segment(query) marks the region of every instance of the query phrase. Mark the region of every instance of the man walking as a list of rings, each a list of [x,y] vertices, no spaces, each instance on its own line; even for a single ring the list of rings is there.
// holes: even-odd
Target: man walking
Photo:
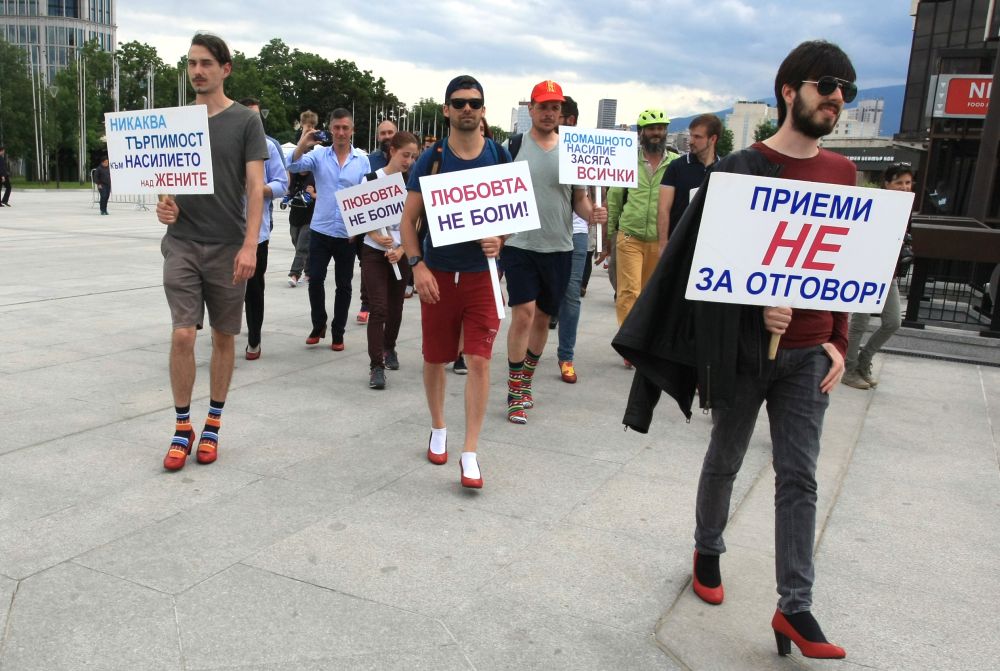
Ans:
[[[0,206],[10,207],[9,200],[11,189],[11,177],[5,147],[0,146],[0,188],[2,188],[2,196],[0,196]]]
[[[716,151],[717,142],[723,131],[722,121],[715,114],[703,114],[694,118],[689,125],[689,152],[675,160],[670,162],[661,180],[657,219],[657,226],[659,253],[663,253],[669,238],[681,216],[689,204],[691,191],[701,186],[707,173],[719,160]]]
[[[584,220],[604,223],[605,208],[593,208],[584,187],[572,187],[559,183],[558,126],[564,97],[560,85],[547,79],[532,89],[529,110],[532,125],[530,131],[522,135],[514,160],[528,162],[541,225],[539,229],[516,233],[506,241],[502,258],[512,315],[507,340],[508,374],[507,420],[516,424],[527,424],[526,409],[533,407],[533,376],[547,340],[550,317],[556,315],[565,296],[570,275],[574,247],[572,215],[574,211]]]
[[[108,204],[111,192],[111,180],[108,157],[103,157],[99,166],[95,169],[94,176],[94,180],[99,192],[99,206],[101,215],[108,215]]]
[[[309,264],[308,268],[312,329],[306,340],[307,345],[316,345],[325,337],[328,315],[325,305],[325,282],[329,264],[333,259],[335,286],[334,315],[331,324],[331,350],[344,351],[344,337],[352,293],[352,285],[357,247],[349,238],[335,194],[341,189],[360,184],[370,170],[367,155],[352,145],[354,122],[350,110],[339,108],[332,112],[329,127],[333,142],[332,147],[323,147],[310,151],[317,143],[317,130],[302,134],[288,166],[289,172],[312,172],[316,183],[317,203],[310,226]]]
[[[187,59],[188,76],[196,93],[195,104],[207,105],[215,189],[212,195],[182,195],[162,198],[156,208],[157,219],[168,227],[161,244],[164,261],[164,289],[171,312],[173,328],[170,357],[170,378],[176,413],[176,429],[163,465],[169,471],[182,469],[194,443],[195,434],[189,417],[196,367],[193,346],[207,306],[213,346],[210,367],[210,404],[208,416],[197,449],[197,462],[207,464],[217,460],[221,417],[233,370],[235,337],[240,331],[246,282],[254,273],[263,202],[264,162],[268,153],[260,116],[225,96],[223,84],[232,71],[232,57],[227,44],[217,36],[199,33],[193,37]]]
[[[652,408],[661,389],[673,396],[688,417],[697,383],[702,406],[712,409],[713,428],[697,492],[693,590],[703,601],[719,605],[724,597],[718,557],[727,549],[723,540],[734,482],[751,438],[761,405],[766,401],[771,433],[775,482],[775,552],[778,604],[772,623],[781,656],[789,653],[791,641],[808,657],[844,658],[844,649],[828,643],[811,612],[817,485],[815,477],[824,417],[831,393],[843,374],[847,335],[847,314],[827,311],[690,302],[683,297],[706,196],[697,192],[647,290],[641,297],[612,344],[620,353],[636,363],[637,371],[624,422],[643,433],[648,430]],[[844,106],[856,97],[855,71],[848,56],[837,46],[821,40],[802,43],[783,60],[775,80],[779,130],[770,138],[723,159],[713,172],[727,172],[853,186],[857,169],[848,159],[819,147],[819,139],[831,133]],[[771,334],[782,336],[775,360],[769,360],[766,354]]]
[[[306,273],[309,247],[309,228],[315,208],[315,181],[311,173],[289,172],[289,194],[293,195],[289,202],[289,223],[291,240],[295,251],[288,275],[287,283],[290,288],[294,288],[305,281],[307,277]],[[316,129],[318,124],[318,115],[310,110],[305,110],[299,116],[299,137]]]
[[[463,75],[453,78],[446,88],[444,113],[451,132],[421,155],[411,172],[401,226],[403,244],[421,302],[423,367],[423,379],[432,425],[427,451],[427,459],[435,464],[447,463],[447,431],[444,411],[446,384],[445,366],[455,360],[460,349],[464,351],[468,367],[465,391],[466,432],[460,466],[462,487],[482,488],[483,480],[477,458],[478,440],[484,420],[489,390],[489,367],[493,344],[500,326],[487,261],[499,255],[503,240],[496,237],[438,247],[434,245],[433,231],[425,238],[423,250],[418,242],[417,223],[423,213],[424,201],[419,180],[422,176],[484,167],[511,161],[508,152],[480,133],[480,120],[485,115],[483,87],[474,77]]]

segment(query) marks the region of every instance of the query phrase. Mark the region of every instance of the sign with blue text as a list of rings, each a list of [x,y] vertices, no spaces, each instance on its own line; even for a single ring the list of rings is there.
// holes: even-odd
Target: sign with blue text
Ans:
[[[728,303],[855,312],[880,313],[893,275],[912,207],[913,193],[789,180],[728,173],[713,173],[708,183],[702,218],[686,292],[686,299]]]
[[[110,169],[115,192],[122,194],[210,194],[214,192],[214,180],[206,105],[192,105],[181,107],[153,109],[111,113],[105,115],[106,136]]]
[[[588,185],[607,187],[635,188],[637,184],[638,141],[636,132],[628,131],[593,129],[582,129],[575,127],[559,126],[559,180],[561,184]]]

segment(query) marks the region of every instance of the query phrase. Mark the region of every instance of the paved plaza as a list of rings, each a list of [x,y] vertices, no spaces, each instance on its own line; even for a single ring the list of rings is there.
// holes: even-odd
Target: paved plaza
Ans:
[[[617,329],[607,271],[595,270],[583,307],[576,357],[578,384],[559,380],[553,331],[535,379],[536,404],[525,427],[505,420],[505,322],[495,348],[489,409],[479,452],[486,488],[475,492],[459,487],[463,378],[449,373],[447,408],[453,459],[435,467],[424,456],[430,426],[421,379],[419,299],[406,300],[399,346],[400,371],[389,371],[386,391],[369,390],[365,328],[355,323],[358,275],[344,352],[303,345],[310,328],[307,289],[284,283],[292,253],[286,213],[277,209],[270,253],[261,360],[244,361],[245,335],[238,339],[236,369],[224,416],[219,462],[167,474],[161,465],[175,422],[167,372],[170,327],[161,281],[160,226],[152,212],[115,202],[103,218],[85,191],[18,192],[0,220],[0,670],[228,670],[281,671],[360,670],[983,669],[996,667],[1000,614],[1000,368],[892,355],[877,358],[878,390],[836,389],[827,417],[821,462],[815,613],[829,637],[849,654],[838,663],[777,656],[769,622],[775,606],[773,551],[773,480],[765,412],[737,483],[722,569],[727,601],[717,608],[698,601],[690,587],[695,488],[712,422],[699,412],[687,423],[670,398],[661,402],[649,435],[623,431],[621,420],[632,377],[608,344]],[[199,428],[208,407],[208,334],[199,334],[193,422]]]

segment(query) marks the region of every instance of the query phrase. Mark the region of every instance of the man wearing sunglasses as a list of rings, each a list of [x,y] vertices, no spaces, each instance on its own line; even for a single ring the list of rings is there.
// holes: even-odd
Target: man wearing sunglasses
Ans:
[[[539,229],[517,233],[507,240],[502,257],[512,315],[507,341],[509,371],[507,407],[507,419],[514,424],[527,424],[526,410],[533,406],[532,379],[547,340],[550,316],[558,315],[569,281],[574,246],[572,217],[574,210],[582,219],[603,225],[607,220],[606,208],[592,208],[585,186],[572,187],[559,183],[558,127],[563,99],[561,85],[546,79],[532,89],[529,111],[532,124],[530,131],[523,134],[515,160],[528,162],[541,225]]]
[[[493,343],[500,328],[487,261],[488,257],[498,257],[503,240],[495,237],[438,247],[434,246],[433,229],[425,238],[422,250],[417,236],[417,224],[424,212],[420,178],[428,175],[472,169],[510,162],[510,154],[480,133],[480,123],[485,113],[483,87],[474,77],[462,75],[453,79],[446,88],[444,113],[449,125],[449,134],[423,152],[411,170],[401,227],[403,244],[421,302],[422,326],[423,378],[432,424],[427,450],[427,460],[439,465],[447,462],[447,432],[444,413],[446,382],[445,366],[455,361],[460,351],[464,353],[468,369],[465,392],[466,430],[461,461],[461,486],[481,489],[483,482],[476,453],[489,391],[489,368]]]
[[[827,642],[811,611],[814,575],[813,556],[817,493],[816,471],[823,421],[830,394],[843,375],[848,325],[847,314],[828,311],[688,302],[684,295],[707,190],[712,188],[711,173],[706,188],[699,189],[680,221],[650,283],[612,343],[618,352],[635,364],[637,371],[623,423],[641,432],[648,431],[653,408],[661,390],[671,394],[689,418],[697,384],[701,407],[712,410],[713,429],[701,473],[697,496],[693,588],[700,599],[719,605],[724,597],[719,557],[727,549],[722,537],[728,520],[733,484],[744,458],[762,403],[767,402],[775,475],[775,553],[778,607],[771,622],[781,656],[787,654],[793,641],[805,657],[842,658],[845,650]],[[783,61],[775,79],[779,129],[771,138],[723,158],[713,170],[852,186],[856,184],[856,167],[847,159],[819,147],[819,139],[832,132],[845,103],[856,98],[855,71],[848,56],[836,45],[821,40],[800,44]],[[768,343],[772,334],[782,335],[776,360],[767,360]]]

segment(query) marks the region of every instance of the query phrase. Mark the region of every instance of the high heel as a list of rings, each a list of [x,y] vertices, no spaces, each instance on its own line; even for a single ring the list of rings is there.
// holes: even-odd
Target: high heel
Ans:
[[[481,489],[483,486],[483,479],[480,471],[480,478],[471,478],[466,476],[465,471],[462,465],[462,458],[459,461],[461,476],[460,481],[462,486],[466,488]],[[477,464],[478,466],[478,459]]]
[[[791,641],[798,647],[802,655],[809,658],[824,659],[841,659],[847,657],[844,649],[828,642],[822,632],[818,624],[807,610],[792,617],[807,618],[806,623],[812,631],[809,635],[819,640],[807,640],[793,625],[781,611],[776,609],[771,625],[774,631],[778,654],[782,657],[791,653]]]
[[[428,461],[436,465],[442,465],[446,463],[448,459],[447,446],[447,441],[445,444],[445,452],[440,454],[434,453],[431,449],[431,441],[433,437],[433,432],[428,440],[427,457]]]
[[[701,583],[698,577],[698,573],[699,553],[695,549],[693,561],[692,582],[693,590],[698,597],[707,603],[714,605],[718,605],[722,603],[724,599],[724,589],[721,582],[721,577],[718,585],[714,587],[708,587]],[[702,559],[708,558],[706,554]]]
[[[314,345],[319,343],[325,337],[326,333],[326,325],[320,328],[313,328],[306,340],[306,345]]]

